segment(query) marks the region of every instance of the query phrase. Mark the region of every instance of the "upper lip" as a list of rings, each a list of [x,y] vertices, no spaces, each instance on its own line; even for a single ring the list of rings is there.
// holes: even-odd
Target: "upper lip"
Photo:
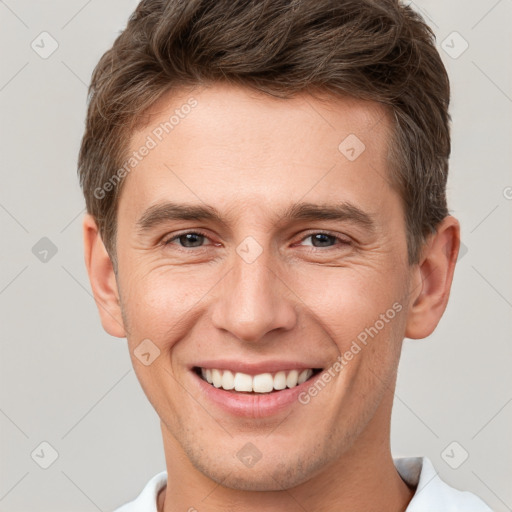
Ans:
[[[279,360],[272,360],[256,362],[239,361],[231,360],[208,360],[195,363],[191,368],[197,368],[227,370],[243,373],[250,375],[255,375],[265,373],[274,373],[280,371],[315,369],[323,368],[322,365],[304,363],[295,361]]]

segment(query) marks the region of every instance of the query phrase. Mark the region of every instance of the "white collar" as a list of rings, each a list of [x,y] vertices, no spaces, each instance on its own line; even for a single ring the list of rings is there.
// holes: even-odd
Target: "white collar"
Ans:
[[[480,498],[470,492],[457,490],[441,480],[428,457],[411,457],[407,458],[394,458],[394,464],[403,481],[417,489],[405,512],[453,512],[457,511],[472,512],[493,512]]]

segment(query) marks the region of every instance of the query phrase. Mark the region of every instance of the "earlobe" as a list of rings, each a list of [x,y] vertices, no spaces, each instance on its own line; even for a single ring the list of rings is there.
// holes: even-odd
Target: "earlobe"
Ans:
[[[420,339],[429,336],[437,326],[445,310],[448,301],[460,244],[460,226],[458,220],[451,216],[447,216],[439,225],[435,234],[431,235],[424,247],[420,262],[416,267],[414,277],[411,281],[410,302],[405,336],[414,339]]]
[[[91,285],[93,294],[100,316],[103,327],[110,335],[121,338],[126,337],[126,333],[123,322],[117,284],[115,275],[111,260],[106,250],[98,230],[95,220],[91,215],[87,214],[84,219],[83,224],[84,250],[85,262]]]

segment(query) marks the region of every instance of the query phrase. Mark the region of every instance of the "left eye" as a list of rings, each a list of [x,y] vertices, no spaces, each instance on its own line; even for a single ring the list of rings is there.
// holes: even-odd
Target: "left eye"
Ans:
[[[331,247],[335,245],[348,245],[351,243],[349,241],[334,235],[330,235],[329,233],[312,233],[301,240],[304,245],[308,245],[312,247]],[[303,243],[307,240],[310,240],[310,243]]]
[[[331,235],[327,233],[319,233],[313,233],[302,239],[302,243],[306,240],[311,239],[311,243],[304,245],[309,245],[315,247],[329,247],[335,245],[336,241],[340,241],[342,243],[348,243],[338,237]]]

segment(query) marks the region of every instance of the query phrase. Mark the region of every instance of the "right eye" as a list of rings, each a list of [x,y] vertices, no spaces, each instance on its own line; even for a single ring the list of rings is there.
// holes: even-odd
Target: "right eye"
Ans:
[[[195,231],[188,231],[176,235],[162,242],[165,246],[172,245],[178,245],[183,248],[190,248],[203,247],[203,243],[208,237],[203,233]]]

